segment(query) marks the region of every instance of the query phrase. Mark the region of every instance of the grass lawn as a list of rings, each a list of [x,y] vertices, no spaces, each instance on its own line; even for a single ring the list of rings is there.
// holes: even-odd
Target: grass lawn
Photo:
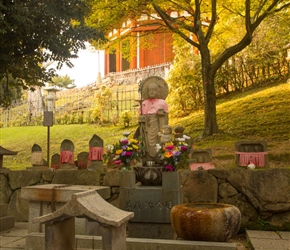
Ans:
[[[212,148],[213,162],[217,169],[221,168],[226,169],[234,167],[234,142],[244,140],[265,140],[267,143],[270,163],[270,167],[290,167],[290,83],[280,83],[274,85],[253,89],[239,93],[232,93],[217,100],[217,117],[220,133],[214,135],[206,138],[200,138],[203,128],[203,111],[195,112],[186,117],[180,118],[170,118],[170,125],[174,126],[179,125],[186,127],[185,133],[195,138],[195,148],[199,149]],[[3,166],[15,170],[20,170],[31,166],[30,160],[31,154],[31,149],[34,143],[40,145],[43,151],[44,159],[46,159],[47,153],[47,127],[41,126],[29,126],[27,127],[13,127],[0,129],[0,145],[5,148],[19,153],[14,156],[4,156]],[[131,131],[132,135],[138,126],[126,127],[102,126],[83,124],[81,125],[55,125],[50,128],[50,155],[60,152],[60,144],[65,139],[69,139],[74,143],[75,149],[75,159],[77,154],[84,151],[88,151],[89,147],[89,141],[95,133],[103,139],[105,145],[112,143],[119,139],[122,135],[124,131]]]

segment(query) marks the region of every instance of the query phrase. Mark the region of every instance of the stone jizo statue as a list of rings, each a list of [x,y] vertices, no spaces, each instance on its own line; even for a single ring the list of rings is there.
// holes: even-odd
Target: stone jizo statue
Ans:
[[[140,106],[138,122],[139,122],[139,131],[140,135],[145,141],[145,161],[152,161],[159,162],[156,150],[155,148],[156,144],[160,143],[160,138],[158,134],[165,125],[168,125],[168,105],[165,100],[168,94],[168,86],[164,79],[160,77],[156,76],[151,76],[144,80],[144,81],[141,85],[141,96],[142,102]]]

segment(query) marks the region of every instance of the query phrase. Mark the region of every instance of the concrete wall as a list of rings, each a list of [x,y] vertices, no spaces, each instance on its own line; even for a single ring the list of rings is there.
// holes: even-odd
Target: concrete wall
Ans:
[[[275,230],[290,230],[290,169],[270,169],[256,170],[252,171],[241,168],[237,168],[230,170],[219,170],[197,171],[181,170],[180,175],[183,188],[183,202],[215,202],[232,204],[238,207],[242,214],[242,228],[252,229]],[[28,221],[28,201],[21,199],[20,196],[21,187],[28,186],[46,184],[63,184],[107,186],[111,186],[111,196],[108,201],[117,207],[119,203],[119,198],[120,172],[116,170],[101,174],[97,171],[59,170],[55,172],[49,170],[45,171],[12,171],[0,174],[0,203],[7,203],[9,206],[9,215],[14,216],[16,221]]]

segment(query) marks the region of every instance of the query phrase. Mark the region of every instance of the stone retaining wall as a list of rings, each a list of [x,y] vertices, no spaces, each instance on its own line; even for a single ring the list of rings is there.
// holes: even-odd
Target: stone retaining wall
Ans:
[[[238,207],[242,214],[242,228],[268,230],[290,230],[290,169],[267,169],[251,171],[241,168],[237,168],[230,170],[219,170],[197,171],[181,170],[180,174],[183,187],[183,202],[215,202],[232,204]],[[116,170],[104,174],[94,171],[60,170],[54,172],[48,171],[12,171],[0,174],[0,203],[7,203],[9,206],[9,215],[14,216],[16,221],[28,221],[28,201],[21,199],[20,196],[21,187],[28,186],[46,184],[63,184],[86,185],[93,185],[97,186],[102,185],[111,187],[111,197],[108,201],[118,207],[119,199],[120,172]]]

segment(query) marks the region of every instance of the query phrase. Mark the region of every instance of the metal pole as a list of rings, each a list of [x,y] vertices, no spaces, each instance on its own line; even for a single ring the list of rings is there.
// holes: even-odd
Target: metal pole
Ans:
[[[49,168],[50,156],[50,126],[47,126],[47,162]]]

